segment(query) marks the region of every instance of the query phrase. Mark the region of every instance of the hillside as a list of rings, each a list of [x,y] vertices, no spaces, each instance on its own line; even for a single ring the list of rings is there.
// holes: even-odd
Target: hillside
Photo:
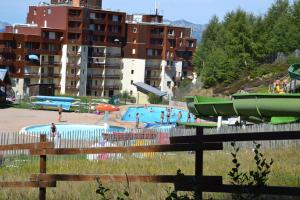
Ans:
[[[205,29],[206,29],[207,25],[197,24],[187,21],[183,19],[179,20],[175,20],[175,21],[168,20],[164,20],[164,22],[170,23],[172,25],[176,26],[180,26],[188,28],[192,28],[192,36],[197,39],[198,42],[201,41],[202,37],[202,34]]]

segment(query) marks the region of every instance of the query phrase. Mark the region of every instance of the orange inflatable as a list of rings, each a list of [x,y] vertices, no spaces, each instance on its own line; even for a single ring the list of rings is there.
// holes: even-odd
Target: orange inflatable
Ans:
[[[115,106],[108,104],[100,104],[96,106],[96,110],[99,111],[109,111],[107,112],[119,111],[120,109],[116,106]]]

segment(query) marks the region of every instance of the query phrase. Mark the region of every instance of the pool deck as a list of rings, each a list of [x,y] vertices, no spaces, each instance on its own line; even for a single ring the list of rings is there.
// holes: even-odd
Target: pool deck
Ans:
[[[33,125],[43,124],[58,123],[58,111],[35,110],[25,109],[8,108],[4,109],[0,109],[0,133],[9,132],[19,132],[22,128]],[[103,114],[98,115],[90,113],[81,113],[67,112],[63,112],[62,117],[63,123],[67,123],[71,124],[73,123],[80,124],[84,124],[103,125]],[[128,105],[124,106],[120,106],[120,111],[116,112],[112,112],[110,115],[110,124],[114,126],[119,126],[127,128],[134,128],[135,124],[136,123],[124,122],[120,120],[122,116],[126,111],[128,107],[133,107],[142,106],[144,105]],[[161,105],[154,105],[157,106],[168,107]]]

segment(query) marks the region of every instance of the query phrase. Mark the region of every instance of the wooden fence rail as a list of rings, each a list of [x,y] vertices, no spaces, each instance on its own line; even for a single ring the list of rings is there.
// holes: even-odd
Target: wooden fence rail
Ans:
[[[39,199],[42,200],[46,199],[46,187],[56,187],[57,181],[94,181],[98,179],[104,182],[143,182],[166,183],[173,183],[176,190],[187,191],[194,191],[196,200],[201,199],[203,192],[212,192],[235,193],[237,192],[254,193],[258,192],[262,194],[285,195],[300,196],[300,187],[283,187],[269,186],[263,187],[232,185],[223,185],[221,176],[203,176],[203,155],[204,151],[223,150],[223,142],[240,141],[267,140],[293,140],[300,139],[300,131],[295,131],[255,133],[238,133],[226,134],[204,135],[202,127],[198,127],[195,136],[182,136],[170,138],[170,144],[162,145],[139,146],[125,147],[112,147],[90,148],[54,148],[54,143],[46,141],[46,135],[41,135],[39,143],[8,145],[0,146],[0,151],[19,150],[29,150],[31,155],[40,155],[40,167],[39,174],[35,174],[31,175],[30,180],[26,182],[0,182],[0,187],[28,187],[39,188]],[[156,176],[142,176],[130,175],[126,176],[116,175],[91,174],[87,175],[63,174],[47,174],[47,155],[63,155],[86,154],[117,153],[131,153],[154,152],[177,152],[180,151],[195,151],[195,176],[162,175]]]

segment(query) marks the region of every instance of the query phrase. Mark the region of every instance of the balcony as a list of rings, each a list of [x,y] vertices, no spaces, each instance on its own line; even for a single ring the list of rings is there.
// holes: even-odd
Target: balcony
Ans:
[[[80,89],[76,86],[74,85],[68,85],[67,84],[66,89],[71,90],[75,90],[76,91]]]
[[[161,70],[162,68],[160,64],[146,64],[146,68],[150,70]]]
[[[108,79],[121,79],[122,75],[120,74],[105,74],[105,78]]]
[[[109,89],[107,90],[111,89],[115,89],[118,90],[123,86],[120,84],[105,84],[104,87],[104,89]]]
[[[105,56],[113,58],[117,58],[122,56],[120,51],[120,53],[111,53],[109,52],[105,54],[107,55]]]
[[[99,24],[106,24],[106,19],[104,18],[96,18],[94,19],[90,19],[90,23]]]
[[[41,66],[52,67],[60,67],[61,65],[61,63],[59,62],[43,62],[42,61]]]
[[[161,33],[150,33],[152,39],[153,38],[157,38],[161,39],[164,38],[164,33],[163,32]]]
[[[104,68],[105,66],[105,64],[103,63],[91,63],[89,67],[90,68]]]
[[[145,80],[159,80],[160,82],[161,78],[159,75],[149,75],[151,76],[147,76],[146,75]]]
[[[93,90],[102,90],[103,88],[103,86],[101,85],[92,85],[94,86],[89,86],[89,88],[91,88]]]
[[[68,27],[68,32],[73,33],[81,33],[82,31],[81,27]]]
[[[43,78],[60,78],[60,74],[58,73],[42,73],[41,76]]]
[[[94,30],[92,31],[93,35],[103,35],[104,36],[106,32],[104,31],[106,30]]]
[[[103,52],[92,52],[92,57],[105,57],[106,54]]]
[[[70,74],[65,76],[69,79],[78,79],[76,80],[80,79],[80,75]]]
[[[93,79],[98,78],[99,78],[103,79],[104,77],[105,76],[101,73],[95,73],[93,74],[94,73],[88,75],[89,78],[95,78]]]
[[[13,65],[13,60],[11,60],[1,59],[0,61],[0,65],[10,66]]]
[[[68,56],[81,56],[81,52],[75,51],[69,51],[67,52]]]
[[[5,53],[10,54],[8,53],[13,53],[13,48],[9,47],[2,47],[4,48],[0,48],[0,53]]]
[[[69,15],[68,17],[69,21],[73,21],[80,22],[82,21],[82,16],[80,15]]]
[[[24,75],[24,77],[33,78],[40,78],[41,74],[38,72],[25,72]]]
[[[80,64],[68,63],[67,62],[67,67],[76,68],[80,68],[81,67]]]
[[[113,69],[121,69],[121,65],[117,63],[107,63],[105,64],[106,68]]]

